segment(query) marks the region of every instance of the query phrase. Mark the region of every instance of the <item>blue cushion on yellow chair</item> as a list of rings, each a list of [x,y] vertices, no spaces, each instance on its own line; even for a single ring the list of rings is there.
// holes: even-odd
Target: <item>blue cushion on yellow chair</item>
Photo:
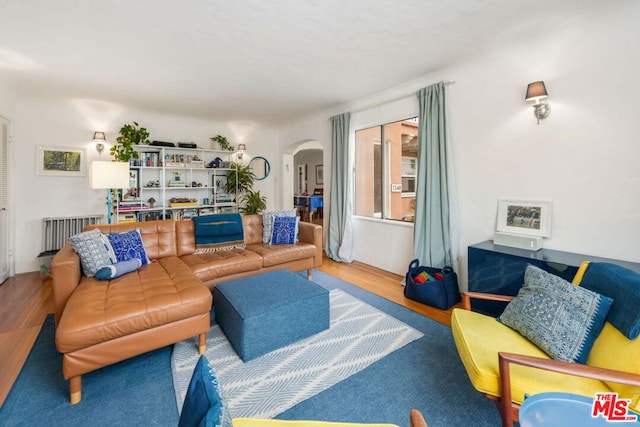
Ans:
[[[629,269],[613,264],[591,262],[588,267],[579,286],[612,298],[614,301],[607,320],[628,338],[632,340],[640,336],[640,294],[640,274]]]
[[[201,355],[194,370],[183,405],[179,422],[179,427],[213,426],[232,427],[232,422],[230,414],[222,395],[220,386],[214,370],[204,355]]]
[[[498,320],[504,324],[516,330],[529,339],[554,359],[577,363],[585,363],[595,340],[601,332],[613,300],[609,298],[578,286],[573,285],[561,278],[529,264],[525,272],[525,282],[514,300],[509,303]]]

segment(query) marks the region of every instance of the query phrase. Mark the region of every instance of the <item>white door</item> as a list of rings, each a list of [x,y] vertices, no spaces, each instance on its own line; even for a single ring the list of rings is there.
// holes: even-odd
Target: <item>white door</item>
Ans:
[[[0,283],[4,282],[7,278],[9,274],[9,244],[8,221],[8,195],[9,191],[8,176],[8,159],[9,137],[9,123],[7,119],[0,117]]]

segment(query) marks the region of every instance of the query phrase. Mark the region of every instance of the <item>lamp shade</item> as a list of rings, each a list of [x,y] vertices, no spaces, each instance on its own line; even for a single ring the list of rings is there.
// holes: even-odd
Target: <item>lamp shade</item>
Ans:
[[[104,132],[97,131],[95,132],[94,133],[93,140],[96,141],[106,141],[106,137]]]
[[[129,164],[125,162],[99,161],[93,161],[90,166],[90,187],[93,189],[128,188],[129,186]]]
[[[526,94],[525,101],[537,101],[546,98],[548,95],[545,85],[543,81],[536,81],[538,82],[533,82],[528,85]]]
[[[244,143],[242,143],[238,145],[238,151],[245,151],[246,149],[246,147]]]

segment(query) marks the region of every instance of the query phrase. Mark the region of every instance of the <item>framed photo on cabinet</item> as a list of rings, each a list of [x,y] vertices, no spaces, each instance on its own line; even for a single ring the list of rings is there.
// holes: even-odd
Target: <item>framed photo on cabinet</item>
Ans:
[[[512,200],[500,199],[498,202],[497,223],[496,230],[499,232],[504,232],[534,236],[545,237],[550,237],[551,225],[552,205],[552,201],[534,201]]]

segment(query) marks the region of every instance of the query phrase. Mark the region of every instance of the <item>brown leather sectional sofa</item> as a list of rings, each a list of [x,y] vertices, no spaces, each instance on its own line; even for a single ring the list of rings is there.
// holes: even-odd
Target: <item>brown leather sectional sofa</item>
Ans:
[[[57,253],[52,262],[53,291],[56,328],[56,346],[63,355],[63,376],[70,381],[70,400],[73,405],[81,400],[81,376],[94,370],[167,345],[198,335],[200,354],[205,353],[206,335],[210,327],[211,293],[216,283],[278,269],[297,271],[307,270],[307,277],[311,279],[311,269],[322,265],[322,227],[311,223],[299,222],[299,242],[294,245],[270,245],[262,243],[262,215],[244,215],[243,224],[245,248],[199,254],[195,254],[195,240],[193,222],[168,220],[118,224],[103,224],[88,226],[86,230],[97,227],[105,234],[140,229],[147,255],[153,262],[136,271],[107,282],[83,276],[78,256],[68,244]]]

